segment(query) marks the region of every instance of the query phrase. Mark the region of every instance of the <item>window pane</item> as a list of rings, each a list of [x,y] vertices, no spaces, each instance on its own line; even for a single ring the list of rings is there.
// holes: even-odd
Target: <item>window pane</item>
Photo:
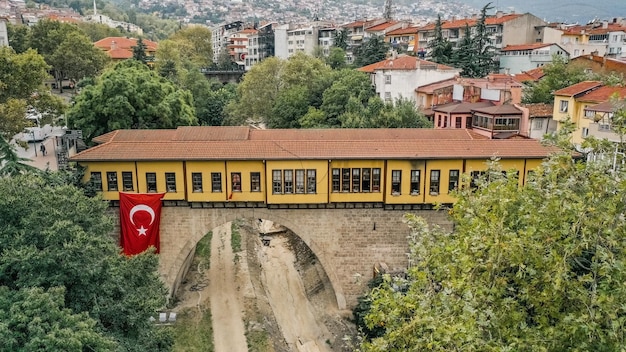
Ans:
[[[372,191],[375,192],[380,192],[380,175],[381,169],[379,168],[376,168],[372,169]]]
[[[430,192],[433,193],[437,194],[439,193],[440,183],[440,170],[431,170],[430,179]]]
[[[222,190],[221,173],[211,173],[212,188],[212,192],[220,193]]]
[[[261,190],[261,177],[259,172],[252,172],[250,173],[251,181],[251,191],[254,192],[260,192]]]
[[[176,178],[175,173],[165,173],[166,181],[166,188],[167,192],[176,192]]]
[[[132,173],[130,172],[122,172],[123,184],[123,190],[126,191],[131,191],[134,189],[133,184],[133,180]]]
[[[102,176],[101,172],[91,172],[91,182],[93,186],[97,191],[101,191],[103,190],[102,185]]]
[[[420,170],[411,170],[411,193],[412,195],[416,195],[420,194],[420,188],[421,190],[420,183]]]
[[[293,170],[284,170],[284,191],[286,194],[289,193],[293,193]]]
[[[117,172],[107,172],[107,190],[110,191],[118,191],[118,187]]]
[[[305,170],[296,170],[296,193],[304,193],[305,191]]]
[[[333,168],[332,171],[332,192],[339,192],[340,190],[340,169],[336,168]]]
[[[360,171],[362,171],[358,168],[354,168],[353,170],[352,168],[352,192],[358,193],[359,191],[360,193],[360,180],[361,182],[360,175]]]
[[[346,168],[342,169],[342,191],[345,192],[349,192],[350,190],[350,170],[349,168]]]
[[[449,177],[449,184],[448,191],[450,192],[457,189],[458,188],[459,176],[459,170],[450,170]]]
[[[241,173],[231,173],[231,177],[232,189],[233,192],[240,192],[242,191],[241,186]]]
[[[198,193],[203,192],[202,175],[202,173],[192,173],[192,188],[194,193]]]
[[[282,174],[281,170],[273,170],[272,175],[273,193],[276,194],[281,194],[282,192]]]
[[[307,193],[313,194],[316,193],[316,170],[314,169],[310,169],[308,170],[307,171]]]
[[[146,180],[147,192],[152,193],[157,192],[157,188],[156,173],[146,173]]]
[[[362,192],[370,192],[371,190],[371,169],[369,168],[363,168],[362,171]]]
[[[400,194],[401,190],[401,175],[402,171],[400,170],[392,170],[392,181],[391,188],[392,193],[399,194]]]

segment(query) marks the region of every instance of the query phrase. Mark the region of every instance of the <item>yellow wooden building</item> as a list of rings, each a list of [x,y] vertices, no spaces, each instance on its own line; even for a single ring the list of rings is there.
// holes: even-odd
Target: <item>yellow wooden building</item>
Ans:
[[[334,206],[339,203],[374,203],[386,206],[423,205],[455,202],[451,192],[459,186],[463,174],[484,171],[490,158],[499,157],[504,170],[517,169],[520,184],[524,183],[529,170],[537,167],[553,150],[532,139],[491,140],[466,129],[332,129],[258,130],[245,127],[180,127],[174,130],[117,130],[93,139],[98,145],[75,155],[70,159],[86,167],[85,181],[91,181],[102,193],[104,199],[114,201],[119,200],[119,191],[146,193],[165,192],[164,200],[203,207],[222,206],[227,203],[236,203],[240,206],[277,206],[306,205],[320,207]]]

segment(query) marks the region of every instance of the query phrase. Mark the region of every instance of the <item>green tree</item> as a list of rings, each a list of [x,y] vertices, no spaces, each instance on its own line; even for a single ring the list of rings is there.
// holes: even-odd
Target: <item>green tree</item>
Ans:
[[[59,72],[61,77],[77,82],[83,78],[96,76],[105,66],[109,59],[107,55],[102,51],[94,46],[86,36],[78,32],[73,32],[68,35],[63,42],[60,43],[54,52],[49,58],[49,63]]]
[[[498,63],[495,58],[496,56],[496,48],[491,44],[490,35],[487,31],[486,25],[487,11],[493,9],[490,2],[481,9],[481,15],[478,20],[475,27],[475,34],[472,40],[474,44],[474,48],[476,55],[476,61],[468,71],[472,76],[470,77],[485,77],[490,73],[497,72],[499,68]]]
[[[346,111],[346,107],[350,97],[355,97],[365,106],[370,97],[374,96],[375,93],[372,87],[370,79],[365,73],[348,69],[337,71],[334,74],[333,84],[323,92],[323,102],[320,108],[325,114],[327,120],[326,127],[339,127],[341,123],[337,118]]]
[[[357,67],[361,67],[384,60],[386,58],[389,51],[389,43],[385,42],[383,36],[372,36],[360,46],[354,50],[355,56],[354,65]]]
[[[211,32],[208,28],[201,26],[192,26],[181,29],[168,38],[178,43],[180,52],[182,57],[187,59],[193,63],[196,67],[209,67],[213,61],[212,36]]]
[[[365,320],[369,328],[385,327],[384,336],[362,343],[362,351],[399,351],[412,350],[465,351],[618,351],[623,349],[626,330],[622,328],[626,322],[626,243],[622,240],[626,234],[626,203],[622,200],[626,185],[624,172],[613,172],[610,163],[577,163],[568,151],[552,157],[527,177],[525,185],[520,188],[517,173],[503,174],[497,164],[492,164],[488,172],[476,181],[476,188],[465,187],[458,194],[458,200],[449,212],[455,224],[452,233],[428,227],[423,219],[413,216],[406,216],[411,229],[408,280],[387,279],[384,284],[370,293],[371,309]]]
[[[557,55],[553,55],[551,62],[543,67],[544,75],[537,83],[527,82],[528,88],[524,91],[524,95],[523,99],[525,103],[545,103],[552,104],[554,100],[553,92],[558,90],[583,81],[589,78],[583,67],[568,64],[567,60],[561,56]]]
[[[348,32],[346,28],[342,28],[333,32],[333,46],[339,48],[340,48],[345,51],[347,51],[348,47]]]
[[[94,137],[118,129],[148,129],[173,128],[183,125],[197,125],[197,120],[194,114],[192,95],[189,91],[177,88],[173,83],[161,77],[146,66],[134,60],[127,60],[106,71],[97,80],[95,85],[85,87],[75,99],[75,103],[67,112],[68,124],[74,128],[81,129],[87,142]]]
[[[298,85],[288,89],[283,89],[278,95],[272,109],[272,113],[266,120],[267,128],[300,128],[299,119],[308,112],[309,104],[309,93],[306,87],[302,85]]]
[[[0,136],[0,177],[12,177],[27,173],[38,173],[40,170],[31,165],[25,164],[31,160],[20,156],[17,153],[15,146],[11,144],[7,141],[9,137],[4,136]]]
[[[441,15],[438,15],[437,20],[435,24],[435,36],[433,40],[428,43],[428,47],[430,50],[429,56],[431,61],[443,64],[447,64],[452,61],[453,53],[453,48],[452,44],[448,40],[443,37],[442,30],[442,26]]]
[[[10,23],[7,23],[7,30],[9,45],[18,54],[26,52],[30,47],[30,34],[29,27],[25,25],[14,25]]]
[[[92,42],[96,42],[107,37],[119,37],[123,36],[123,32],[116,28],[112,28],[104,24],[99,23],[85,22],[80,22],[76,25]]]
[[[136,45],[132,47],[132,49],[133,59],[134,59],[146,65],[148,61],[148,57],[146,52],[147,48],[147,47],[144,42],[143,44],[143,40],[141,37],[137,39]]]
[[[339,47],[334,47],[334,46],[330,48],[330,53],[326,59],[326,63],[333,69],[343,69],[346,65],[346,54],[344,50]]]
[[[0,324],[0,334],[16,338],[22,336],[31,340],[17,340],[19,348],[10,350],[41,350],[33,346],[40,346],[42,338],[56,344],[47,346],[46,350],[61,351],[115,350],[126,351],[167,350],[172,343],[170,332],[156,328],[148,319],[165,305],[166,290],[158,276],[158,258],[153,253],[146,253],[128,258],[121,254],[114,237],[110,235],[114,228],[107,210],[108,205],[99,198],[88,198],[77,187],[61,184],[49,185],[42,176],[23,175],[9,178],[0,178],[0,221],[3,225],[0,229],[0,284],[2,295],[14,297],[10,302],[0,297],[0,315],[9,312],[9,325],[4,318]]]

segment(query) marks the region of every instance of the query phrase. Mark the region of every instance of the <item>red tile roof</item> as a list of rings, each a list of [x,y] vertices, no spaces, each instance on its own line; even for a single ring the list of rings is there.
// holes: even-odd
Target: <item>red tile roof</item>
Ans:
[[[485,107],[478,107],[473,109],[473,111],[480,112],[491,115],[522,115],[522,111],[516,107],[512,105],[508,104],[501,104],[493,106]]]
[[[391,58],[372,64],[359,68],[358,70],[363,72],[372,73],[379,69],[392,70],[415,70],[421,67],[436,67],[437,70],[455,70],[455,68],[448,66],[416,58],[413,56],[401,55],[395,58]]]
[[[473,18],[463,18],[452,20],[442,21],[442,29],[459,29],[463,28],[467,25],[471,27],[475,26],[479,19]],[[500,17],[494,16],[488,16],[485,20],[485,25],[498,25],[517,18],[523,15],[521,14],[507,14]],[[430,23],[422,27],[419,29],[424,31],[431,30],[435,28],[435,23]]]
[[[536,49],[550,46],[555,44],[549,43],[532,43],[532,44],[510,45],[508,45],[501,49],[501,51],[517,51],[532,50]]]
[[[113,49],[106,52],[109,57],[113,59],[128,59],[133,57],[133,52],[131,51],[132,50],[116,48],[118,49]]]
[[[552,104],[540,103],[534,103],[532,104],[521,104],[521,106],[528,109],[529,111],[529,117],[552,117],[553,111],[553,106]]]
[[[481,108],[490,107],[494,106],[493,102],[487,101],[477,102],[473,103],[467,102],[455,102],[442,105],[432,108],[433,111],[454,114],[470,114],[474,110]]]
[[[579,101],[599,103],[607,101],[613,96],[616,95],[620,98],[626,98],[626,87],[603,86],[589,92],[582,96],[578,98]]]
[[[619,31],[626,31],[626,27],[621,25],[618,23],[607,23],[605,28],[603,28],[603,24],[597,22],[590,24],[573,26],[565,29],[560,29],[563,31],[563,35],[573,35],[577,36],[582,35],[589,35],[606,34],[610,32]]]
[[[372,32],[378,31],[381,31],[385,29],[398,23],[398,21],[390,21],[369,27],[364,30]]]
[[[537,81],[543,77],[545,76],[545,72],[543,71],[543,67],[539,67],[534,69],[522,72],[523,73],[515,74],[514,76],[516,80],[520,82]]]
[[[406,34],[417,34],[420,28],[421,27],[411,26],[413,27],[400,28],[390,31],[387,34],[387,36],[399,35]]]
[[[431,159],[458,158],[485,159],[494,156],[505,158],[544,158],[556,149],[543,146],[536,140],[502,140],[474,139],[474,134],[464,130],[401,129],[294,130],[250,130],[250,138],[238,139],[237,127],[230,130],[234,134],[233,139],[192,139],[198,137],[195,132],[187,129],[210,129],[214,127],[185,127],[179,136],[178,130],[135,130],[117,131],[98,138],[107,141],[103,144],[86,150],[71,157],[72,161],[83,162],[88,161],[217,160],[286,160],[309,159],[313,160],[328,159]],[[219,135],[223,128],[215,128],[216,132],[200,132],[214,137]],[[132,139],[133,134],[141,135],[143,139]],[[190,135],[195,137],[189,139],[175,139]],[[278,135],[281,139],[269,139]]]
[[[105,50],[110,50],[112,46],[114,46],[120,49],[130,49],[137,45],[137,38],[117,37],[107,37],[95,42],[94,45],[99,48]],[[156,51],[158,47],[158,43],[152,41],[147,39],[142,38],[142,42],[145,44],[148,51]]]
[[[362,20],[358,20],[360,21],[356,21],[346,24],[345,24],[340,27],[349,28],[354,28],[363,27],[363,26],[366,22]]]
[[[574,96],[602,86],[602,82],[598,81],[585,81],[578,83],[556,91],[553,93],[554,95],[569,96]]]

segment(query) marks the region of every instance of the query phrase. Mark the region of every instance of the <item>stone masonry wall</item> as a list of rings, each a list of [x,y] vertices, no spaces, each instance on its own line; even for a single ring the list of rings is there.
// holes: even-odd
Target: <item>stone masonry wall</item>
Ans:
[[[287,227],[303,240],[318,258],[330,280],[337,299],[338,308],[343,309],[354,307],[358,296],[365,292],[367,281],[372,277],[373,265],[379,262],[385,262],[390,269],[405,268],[407,264],[407,245],[406,238],[410,229],[402,221],[403,214],[410,212],[420,215],[430,223],[451,229],[451,223],[446,213],[432,210],[385,210],[378,208],[328,209],[277,209],[255,208],[214,208],[164,207],[162,211],[161,224],[161,247],[159,269],[161,275],[173,295],[181,280],[187,267],[186,263],[199,240],[215,227],[239,218],[266,219]]]

